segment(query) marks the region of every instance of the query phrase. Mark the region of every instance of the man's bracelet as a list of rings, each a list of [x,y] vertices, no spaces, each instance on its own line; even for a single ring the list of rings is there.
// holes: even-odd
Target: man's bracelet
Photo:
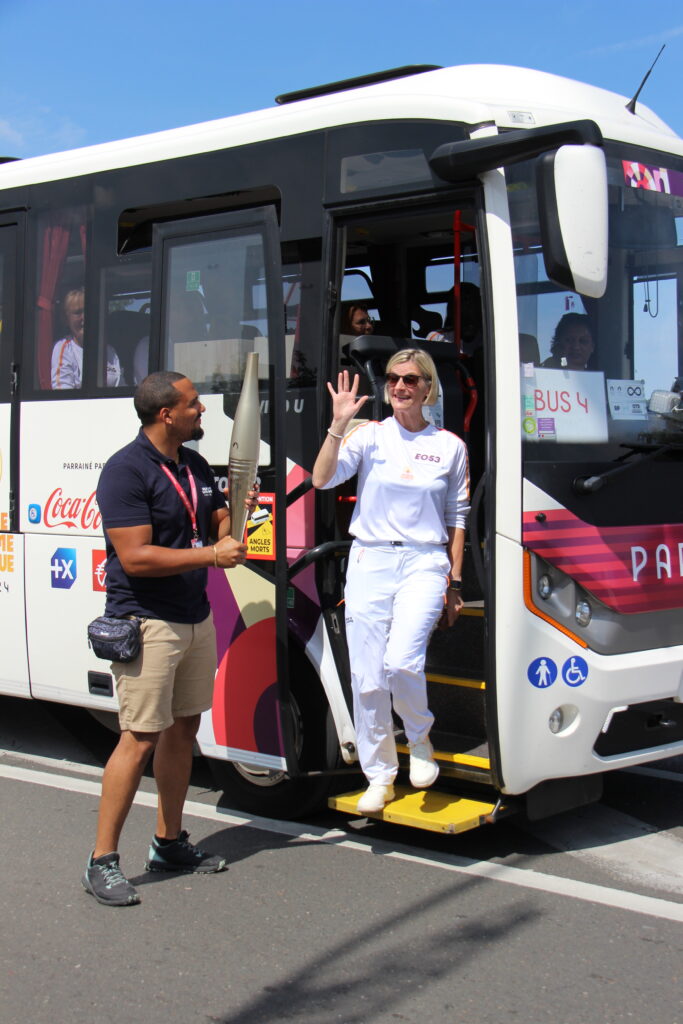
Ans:
[[[449,580],[448,589],[452,591],[458,592],[462,592],[462,580],[454,580]]]
[[[217,557],[217,553],[216,546],[212,545],[213,552],[214,558],[214,567],[218,569]]]
[[[343,434],[338,434],[334,432],[329,428],[328,427],[327,432],[328,434],[333,437],[340,440],[343,440],[344,436]]]

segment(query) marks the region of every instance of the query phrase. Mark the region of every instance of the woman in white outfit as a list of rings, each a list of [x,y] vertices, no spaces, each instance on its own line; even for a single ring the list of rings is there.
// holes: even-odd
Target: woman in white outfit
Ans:
[[[466,447],[460,438],[427,422],[422,407],[434,402],[437,392],[436,370],[430,356],[418,349],[405,349],[395,354],[387,364],[385,396],[394,413],[382,422],[368,421],[345,433],[368,396],[358,398],[358,377],[351,386],[347,370],[339,374],[337,391],[328,383],[334,415],[313,470],[314,487],[333,488],[358,473],[357,499],[349,530],[355,538],[350,552],[345,590],[346,626],[350,657],[359,761],[369,785],[357,803],[359,812],[379,812],[393,797],[398,765],[392,718],[392,705],[403,722],[410,749],[410,782],[419,790],[433,784],[439,774],[429,737],[434,718],[428,707],[424,668],[428,639],[445,605],[450,626],[462,609],[462,562],[469,503],[469,479]]]

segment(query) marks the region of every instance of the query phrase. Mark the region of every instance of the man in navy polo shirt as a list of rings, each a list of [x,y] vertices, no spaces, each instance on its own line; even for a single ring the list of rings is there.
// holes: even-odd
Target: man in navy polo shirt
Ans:
[[[194,743],[202,712],[211,706],[216,662],[216,639],[206,591],[208,566],[231,568],[246,561],[246,546],[229,537],[230,515],[207,460],[182,443],[202,437],[201,417],[205,409],[192,382],[178,372],[156,372],[145,378],[135,391],[134,404],[142,426],[135,440],[108,459],[96,490],[107,546],[107,616],[141,618],[141,653],[132,663],[112,663],[119,701],[120,739],[104,770],[96,842],[82,879],[85,889],[104,905],[121,906],[139,903],[141,897],[119,869],[118,841],[147,762],[152,754],[158,791],[157,827],[150,849],[146,870],[216,872],[226,869],[226,861],[196,848],[182,829],[182,812],[189,783]],[[248,504],[253,507],[257,492],[254,488]]]

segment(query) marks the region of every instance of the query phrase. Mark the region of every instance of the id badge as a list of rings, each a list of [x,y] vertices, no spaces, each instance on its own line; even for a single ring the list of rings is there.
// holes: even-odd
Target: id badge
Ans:
[[[194,548],[202,548],[203,546],[202,540],[199,538],[193,538],[191,541],[191,547]]]

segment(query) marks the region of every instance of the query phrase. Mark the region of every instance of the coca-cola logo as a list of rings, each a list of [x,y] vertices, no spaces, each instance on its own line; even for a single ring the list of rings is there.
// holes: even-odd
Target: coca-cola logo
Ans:
[[[65,527],[70,529],[93,530],[98,530],[101,523],[101,517],[96,500],[95,490],[87,497],[75,497],[65,496],[61,487],[52,491],[45,504],[43,519],[44,525],[49,528]]]

